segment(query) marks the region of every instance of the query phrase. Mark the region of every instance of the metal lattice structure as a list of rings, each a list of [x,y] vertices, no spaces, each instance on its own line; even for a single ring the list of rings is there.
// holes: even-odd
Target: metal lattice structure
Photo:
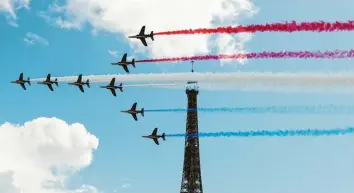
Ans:
[[[180,193],[203,193],[202,183],[200,162],[199,145],[199,137],[188,137],[186,136],[185,140],[184,161],[182,177],[181,188]],[[188,83],[186,90],[187,98],[188,96],[188,108],[197,108],[197,96],[199,92],[197,81],[192,83]],[[198,134],[198,115],[197,111],[191,112],[187,111],[186,132],[188,134]]]

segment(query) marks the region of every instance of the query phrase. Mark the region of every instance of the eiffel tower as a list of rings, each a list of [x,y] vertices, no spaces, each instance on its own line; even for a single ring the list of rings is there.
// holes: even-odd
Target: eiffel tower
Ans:
[[[203,193],[202,184],[201,171],[200,166],[199,143],[199,137],[188,137],[186,136],[185,140],[184,161],[182,177],[180,193]],[[197,96],[199,92],[198,86],[198,82],[193,82],[189,81],[187,85],[186,92],[188,100],[188,109],[193,108],[197,109]],[[198,115],[197,111],[191,112],[187,111],[186,132],[188,134],[194,134],[198,133]]]

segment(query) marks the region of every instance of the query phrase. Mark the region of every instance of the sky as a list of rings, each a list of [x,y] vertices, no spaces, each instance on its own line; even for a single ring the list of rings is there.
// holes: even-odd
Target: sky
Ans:
[[[23,72],[25,77],[42,78],[48,73],[58,76],[125,74],[122,68],[109,64],[120,59],[123,52],[137,59],[156,57],[226,53],[291,50],[317,50],[350,49],[354,42],[350,32],[320,33],[301,32],[297,33],[265,33],[230,35],[199,35],[155,37],[155,42],[148,41],[149,47],[143,47],[138,40],[129,40],[126,36],[136,34],[142,25],[146,25],[146,30],[160,31],[190,28],[267,23],[289,21],[323,21],[350,20],[354,15],[352,9],[354,2],[348,0],[328,1],[310,1],[301,0],[294,2],[275,0],[264,1],[236,0],[177,0],[138,0],[126,2],[119,0],[71,0],[63,1],[25,0],[0,0],[0,61],[2,75],[0,81],[0,192],[13,193],[139,193],[171,193],[180,191],[183,162],[184,138],[168,138],[157,146],[150,140],[140,137],[151,133],[155,127],[166,134],[185,132],[186,113],[147,113],[136,122],[130,115],[120,113],[121,109],[129,109],[134,102],[138,102],[138,109],[186,108],[187,100],[184,89],[152,88],[126,88],[114,98],[109,91],[98,88],[104,83],[95,83],[83,93],[74,87],[62,82],[52,93],[45,86],[34,84],[25,91],[10,82],[18,78],[19,73]],[[287,193],[335,192],[348,193],[354,191],[354,144],[352,135],[325,137],[308,137],[200,138],[200,149],[202,176],[204,192]],[[256,114],[218,113],[199,112],[199,132],[210,132],[267,129],[342,128],[354,125],[351,114]],[[201,89],[198,96],[198,107],[220,107],[333,104],[338,105],[353,105],[353,93],[331,92],[314,93],[304,92],[245,91],[216,89]],[[263,60],[231,61],[195,61],[196,72],[302,72],[325,73],[354,72],[350,59],[332,60],[267,59]],[[189,62],[176,63],[145,63],[131,69],[131,74],[144,73],[179,73],[191,71]]]

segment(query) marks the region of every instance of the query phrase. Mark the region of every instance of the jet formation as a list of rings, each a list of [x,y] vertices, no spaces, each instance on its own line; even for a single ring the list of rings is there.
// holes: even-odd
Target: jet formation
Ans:
[[[146,38],[151,38],[152,41],[154,41],[154,34],[152,30],[150,34],[145,34],[145,26],[142,26],[141,30],[140,31],[137,35],[129,36],[129,38],[135,38],[140,40],[144,46],[147,46]],[[125,53],[122,58],[121,61],[117,62],[111,63],[111,65],[117,65],[122,67],[125,71],[125,72],[130,73],[128,66],[131,65],[135,68],[136,68],[135,64],[135,60],[133,57],[132,61],[127,61],[127,53]]]
[[[145,26],[143,26],[138,34],[133,36],[129,36],[129,38],[135,38],[140,40],[144,46],[148,46],[145,38],[151,38],[152,41],[154,41],[154,33],[152,30],[149,34],[145,34]],[[135,68],[136,63],[134,57],[131,61],[127,61],[127,52],[122,57],[120,61],[110,64],[113,65],[117,65],[122,67],[126,71],[124,72],[130,73],[128,66],[131,65]],[[90,88],[90,80],[82,81],[82,74],[80,74],[75,82],[69,82],[68,85],[77,86],[83,94],[85,92],[84,85]],[[123,83],[120,83],[119,86],[116,86],[115,83],[116,78],[112,78],[109,84],[105,86],[100,86],[100,88],[104,88],[110,90],[113,96],[117,97],[116,88],[123,92]],[[138,122],[137,114],[141,114],[144,118],[144,107],[140,110],[136,109],[137,105],[136,101],[129,110],[123,110],[120,112],[131,114],[134,120]],[[49,73],[44,81],[38,82],[38,84],[47,85],[50,90],[54,92],[53,86],[51,85],[55,84],[58,88],[59,86],[58,79],[51,80],[51,74]],[[11,81],[11,83],[19,84],[24,90],[28,90],[25,85],[26,83],[31,86],[31,82],[29,76],[25,81],[23,73],[20,73],[18,80]],[[159,144],[158,138],[162,138],[165,142],[165,133],[162,133],[162,135],[158,135],[157,132],[158,128],[155,128],[151,134],[146,136],[141,136],[144,138],[154,139],[153,140],[158,146]]]

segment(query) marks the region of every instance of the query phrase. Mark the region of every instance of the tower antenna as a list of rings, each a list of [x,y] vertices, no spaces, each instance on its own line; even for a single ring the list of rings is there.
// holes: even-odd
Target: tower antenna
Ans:
[[[192,69],[191,71],[193,74],[194,70],[194,61],[191,61],[192,65]]]

